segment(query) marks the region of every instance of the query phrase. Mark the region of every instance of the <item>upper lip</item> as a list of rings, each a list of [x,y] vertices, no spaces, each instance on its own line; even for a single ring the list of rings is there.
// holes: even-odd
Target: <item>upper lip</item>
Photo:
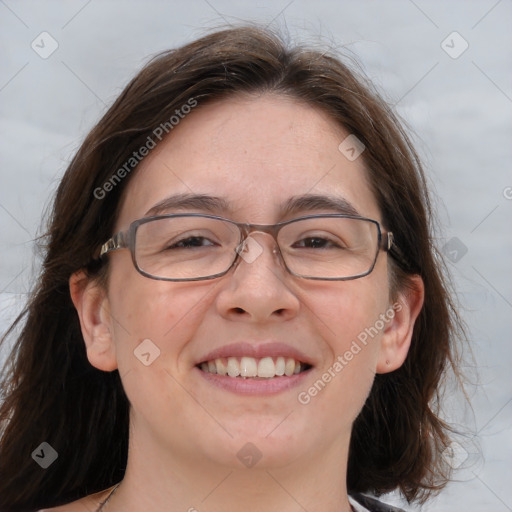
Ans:
[[[252,357],[258,359],[266,357],[283,357],[292,358],[296,360],[313,366],[312,360],[302,352],[296,348],[281,342],[256,342],[242,341],[226,345],[215,349],[195,362],[198,364],[219,358],[240,357]]]

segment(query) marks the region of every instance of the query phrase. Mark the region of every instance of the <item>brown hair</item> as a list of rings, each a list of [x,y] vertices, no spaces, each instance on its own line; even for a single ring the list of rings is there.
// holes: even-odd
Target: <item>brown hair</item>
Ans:
[[[348,492],[366,491],[380,494],[397,488],[410,500],[423,500],[444,485],[448,476],[440,454],[449,441],[446,426],[437,414],[439,387],[447,366],[455,366],[454,340],[461,324],[448,293],[441,263],[431,243],[431,209],[424,175],[418,157],[398,120],[368,82],[331,54],[301,47],[288,48],[278,36],[266,29],[248,26],[218,31],[175,50],[166,51],[152,59],[128,85],[84,141],[61,180],[49,219],[42,273],[28,303],[2,341],[24,323],[6,367],[1,387],[3,401],[0,407],[0,510],[29,511],[62,504],[109,487],[122,479],[127,462],[129,406],[118,372],[103,372],[89,365],[78,319],[70,297],[68,281],[73,272],[85,268],[90,278],[104,278],[107,266],[93,259],[98,246],[111,236],[122,193],[135,171],[128,174],[109,191],[107,200],[98,199],[97,192],[163,122],[192,98],[200,105],[238,93],[272,92],[293,97],[325,111],[348,132],[354,134],[367,146],[363,156],[386,229],[392,230],[405,262],[389,258],[394,291],[408,286],[408,275],[419,274],[425,283],[425,301],[415,326],[411,348],[403,367],[389,374],[377,375],[370,395],[353,427],[348,468]],[[57,461],[44,471],[31,458],[32,451],[45,440],[59,453]]]

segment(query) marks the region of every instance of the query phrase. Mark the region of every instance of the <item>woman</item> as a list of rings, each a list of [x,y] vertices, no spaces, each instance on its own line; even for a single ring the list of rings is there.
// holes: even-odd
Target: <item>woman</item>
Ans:
[[[448,444],[447,428],[435,411],[441,377],[454,360],[454,336],[460,326],[430,241],[428,196],[419,160],[398,121],[369,85],[335,57],[302,48],[288,48],[274,33],[253,26],[219,31],[155,58],[137,75],[87,137],[62,179],[55,199],[42,274],[25,313],[26,320],[3,381],[2,434],[0,449],[0,511],[121,511],[321,510],[334,511],[393,510],[362,493],[378,495],[398,488],[409,501],[424,501],[447,482],[448,474],[441,455]]]

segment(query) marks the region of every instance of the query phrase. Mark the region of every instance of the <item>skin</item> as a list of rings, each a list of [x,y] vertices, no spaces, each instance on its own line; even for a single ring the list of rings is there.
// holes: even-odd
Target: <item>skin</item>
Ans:
[[[157,281],[138,274],[127,249],[113,252],[110,257],[110,273],[107,291],[77,272],[70,280],[71,295],[79,315],[90,364],[106,372],[118,368],[131,406],[130,444],[126,477],[106,507],[107,512],[151,510],[227,512],[240,510],[297,512],[302,510],[335,512],[350,510],[345,483],[351,425],[364,404],[376,373],[392,372],[403,363],[409,347],[413,325],[423,302],[423,285],[419,277],[413,277],[417,290],[398,295],[402,309],[306,406],[299,403],[296,396],[314,383],[350,346],[360,332],[371,325],[393,305],[389,291],[387,254],[380,251],[374,271],[364,278],[336,282],[305,280],[288,274],[273,251],[273,238],[262,233],[253,235],[265,251],[251,263],[242,261],[226,275],[215,280],[183,283]],[[188,115],[143,161],[127,187],[116,224],[116,232],[127,227],[165,197],[181,191],[222,196],[232,204],[232,211],[217,213],[237,221],[270,224],[285,220],[279,216],[279,207],[292,196],[308,193],[330,194],[348,199],[362,215],[381,222],[381,214],[366,180],[363,158],[350,162],[337,148],[347,134],[321,111],[284,96],[266,95],[236,98],[201,106]],[[312,358],[315,366],[304,385],[269,397],[237,395],[210,385],[194,369],[197,359],[211,350],[241,339],[264,340],[269,338],[291,344]],[[146,367],[132,353],[141,341],[150,338],[162,354]],[[263,456],[253,468],[246,468],[236,456],[245,443],[252,442]],[[106,492],[55,509],[70,512],[96,509]]]

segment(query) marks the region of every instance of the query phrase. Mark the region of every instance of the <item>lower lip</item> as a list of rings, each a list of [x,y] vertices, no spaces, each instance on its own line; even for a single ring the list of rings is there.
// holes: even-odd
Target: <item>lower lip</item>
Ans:
[[[290,376],[281,376],[270,379],[260,379],[233,377],[219,375],[205,372],[196,367],[194,369],[208,382],[220,388],[237,394],[248,395],[272,395],[295,387],[300,385],[311,371],[311,368],[300,373]]]

